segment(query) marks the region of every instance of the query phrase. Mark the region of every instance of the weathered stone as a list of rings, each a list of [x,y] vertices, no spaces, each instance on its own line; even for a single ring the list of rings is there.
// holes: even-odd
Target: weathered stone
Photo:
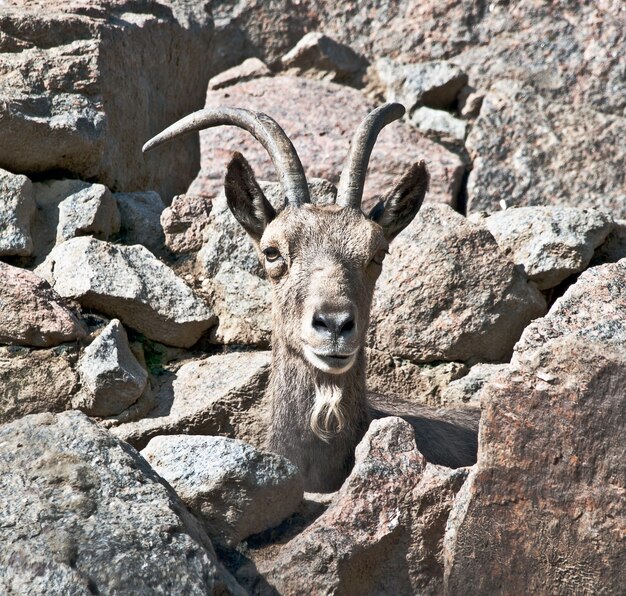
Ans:
[[[13,255],[28,256],[33,252],[33,240],[31,236],[31,223],[34,216],[36,207],[34,202],[32,184],[26,176],[16,175],[0,168],[0,256],[9,256]]]
[[[443,110],[436,110],[426,107],[421,107],[414,111],[410,119],[411,123],[421,131],[428,133],[436,133],[462,141],[465,139],[466,129],[466,123]]]
[[[342,44],[319,32],[309,32],[286,54],[281,59],[282,68],[294,75],[339,82],[348,81],[358,75],[360,71],[364,70],[366,61],[347,46]]]
[[[212,206],[210,198],[204,196],[184,194],[175,196],[170,207],[165,208],[160,217],[160,223],[165,236],[165,246],[175,254],[181,254],[198,251],[202,246],[203,231],[208,224]]]
[[[126,333],[119,320],[114,319],[84,351],[79,363],[79,370],[81,381],[81,391],[73,400],[73,406],[92,416],[112,416],[120,413],[138,400],[146,386],[148,375],[146,371],[139,363],[130,349]]]
[[[71,238],[79,236],[91,235],[105,241],[120,230],[120,214],[115,200],[109,189],[100,184],[93,184],[70,195],[59,203],[58,223],[55,243],[59,244]]]
[[[0,262],[0,313],[0,343],[40,347],[51,347],[64,342],[70,342],[83,337],[86,329],[73,312],[64,305],[60,297],[43,279],[28,271]]]
[[[531,320],[546,313],[546,304],[542,295],[518,268],[499,252],[496,242],[486,228],[469,223],[464,217],[444,205],[425,205],[415,219],[393,242],[374,295],[370,341],[371,347],[396,357],[417,362],[487,360],[500,361],[508,359],[515,343]]]
[[[394,395],[408,401],[423,403],[437,406],[441,404],[441,395],[450,382],[466,374],[468,369],[465,364],[456,362],[425,364],[420,365],[368,348],[367,386],[369,391],[385,395]]]
[[[0,92],[3,100],[0,106],[0,166],[15,172],[30,173],[64,171],[84,180],[97,180],[116,192],[154,188],[167,198],[185,190],[198,168],[197,140],[189,139],[163,148],[145,157],[141,153],[141,146],[146,140],[181,116],[201,107],[209,75],[205,58],[210,49],[212,30],[208,16],[198,9],[194,15],[185,15],[184,3],[144,2],[121,3],[109,0],[35,3],[23,0],[10,0],[3,3],[2,36],[0,59]]]
[[[619,220],[614,222],[614,227],[607,237],[605,241],[596,251],[590,263],[593,266],[600,264],[616,262],[626,257],[626,220]]]
[[[8,422],[30,414],[45,412],[60,412],[72,408],[71,401],[79,386],[79,378],[75,370],[79,352],[74,344],[65,344],[49,349],[32,349],[21,347],[0,347],[0,423]]]
[[[598,211],[559,207],[528,207],[507,209],[493,214],[480,222],[491,232],[502,251],[509,256],[516,265],[522,265],[530,280],[534,281],[540,289],[544,290],[554,287],[572,274],[580,272],[588,266],[595,250],[605,239],[613,227],[613,220],[608,214]]]
[[[466,375],[451,381],[442,391],[440,397],[440,404],[444,406],[456,406],[467,405],[480,407],[481,399],[481,390],[491,377],[507,368],[508,364],[478,364],[471,367]]]
[[[220,437],[175,435],[154,437],[141,452],[158,474],[170,484],[185,503],[204,523],[208,534],[214,543],[233,547],[248,536],[275,526],[295,511],[303,498],[303,480],[296,466],[281,456],[262,452],[239,440]]]
[[[476,118],[479,114],[481,109],[485,94],[477,90],[473,86],[466,85],[459,93],[457,100],[457,109],[461,117],[468,119]]]
[[[157,475],[137,452],[91,422],[79,411],[61,414],[30,416],[0,427],[0,561],[0,593],[55,594],[172,593],[201,594],[246,594],[218,562],[208,536],[171,489]]]
[[[468,181],[468,210],[496,212],[502,199],[509,207],[544,205],[575,206],[579,208],[599,208],[610,212],[617,218],[626,217],[626,182],[622,174],[626,167],[626,152],[621,141],[626,135],[626,119],[599,113],[583,107],[574,111],[570,106],[545,100],[529,87],[522,87],[507,81],[494,87],[486,96],[480,114],[467,138],[466,144],[474,163]]]
[[[163,230],[160,223],[160,218],[165,206],[158,193],[149,190],[149,192],[115,193],[115,199],[121,215],[121,231],[122,241],[127,245],[139,244],[144,246],[155,254],[159,254],[163,251],[165,239]]]
[[[35,271],[47,280],[61,296],[75,298],[83,305],[119,319],[126,325],[142,333],[152,340],[179,347],[189,347],[198,341],[199,337],[216,321],[212,311],[192,290],[167,267],[142,246],[121,246],[85,237],[70,240],[56,247]]]
[[[158,435],[179,434],[195,434],[220,435],[240,439],[257,447],[263,447],[269,421],[269,399],[264,393],[269,374],[271,354],[267,352],[235,352],[187,362],[171,363],[159,376],[160,385],[154,388],[156,406],[144,419],[111,428],[113,433],[140,449],[144,448],[150,439]]]
[[[272,74],[266,64],[257,58],[248,58],[238,65],[228,69],[211,78],[208,85],[208,89],[212,90],[225,88],[237,83],[249,81],[258,78],[270,76]]]
[[[457,96],[468,80],[467,75],[455,65],[445,62],[429,62],[418,64],[402,64],[388,58],[380,58],[375,64],[376,75],[382,86],[386,100],[402,103],[410,113],[417,107],[422,106],[443,110],[450,108],[455,101]]]
[[[456,505],[446,543],[447,593],[481,594],[499,592],[506,586],[507,593],[551,593],[574,590],[584,593],[619,593],[626,581],[623,529],[626,523],[624,508],[624,479],[626,475],[626,427],[623,416],[626,381],[626,260],[585,271],[556,303],[547,316],[529,325],[517,345],[510,367],[487,382],[482,391],[483,409],[477,466]]]
[[[464,470],[452,470],[427,464],[416,448],[413,431],[407,423],[397,418],[386,418],[374,422],[356,450],[356,461],[354,469],[325,512],[304,531],[282,547],[274,558],[256,563],[266,583],[280,593],[343,594],[439,594],[442,589],[443,566],[441,553],[446,521],[455,495],[465,479]]]
[[[268,113],[283,127],[296,148],[308,178],[321,177],[337,184],[347,154],[350,141],[358,125],[375,105],[357,90],[332,83],[283,76],[264,78],[207,93],[206,109],[226,104]],[[388,192],[396,180],[406,173],[407,169],[421,158],[427,160],[431,176],[430,191],[427,196],[428,201],[455,204],[465,167],[459,157],[438,144],[426,139],[407,123],[395,121],[382,132],[374,148],[370,162],[364,196],[366,206],[371,205],[377,196]],[[264,180],[276,180],[275,168],[263,147],[248,133],[234,127],[222,127],[201,132],[202,169],[188,192],[216,196],[223,187],[224,170],[234,150],[241,151],[252,165],[258,178]]]

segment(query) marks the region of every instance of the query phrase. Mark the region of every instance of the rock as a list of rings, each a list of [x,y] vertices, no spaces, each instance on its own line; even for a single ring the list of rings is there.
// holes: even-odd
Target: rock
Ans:
[[[436,110],[426,107],[421,107],[414,111],[410,119],[411,123],[421,131],[428,133],[438,133],[462,141],[465,139],[466,129],[466,123],[454,117],[446,111],[440,110]]]
[[[356,450],[356,461],[354,469],[325,512],[301,533],[282,547],[274,558],[256,563],[268,585],[279,593],[346,594],[436,594],[442,591],[443,568],[441,554],[445,524],[455,495],[465,479],[464,470],[452,470],[428,464],[416,448],[412,428],[399,418],[386,418],[374,422]]]
[[[466,374],[468,369],[465,364],[455,362],[427,364],[418,365],[408,361],[371,349],[367,349],[368,360],[367,377],[367,387],[369,391],[385,395],[394,395],[408,401],[430,404],[436,406],[441,405],[441,395],[450,382]]]
[[[91,235],[102,240],[107,240],[120,230],[120,214],[115,200],[109,190],[101,184],[93,184],[70,195],[59,203],[58,222],[56,240],[57,245],[71,238],[79,236]]]
[[[455,506],[446,543],[447,593],[482,594],[505,590],[511,593],[553,593],[572,587],[585,593],[619,593],[626,581],[622,532],[625,523],[623,479],[626,473],[626,427],[623,416],[626,387],[626,260],[585,271],[555,304],[547,316],[530,324],[517,344],[511,366],[487,382],[482,391],[483,408],[477,467]]]
[[[337,184],[346,156],[351,138],[360,122],[375,105],[357,90],[331,83],[283,76],[263,78],[207,93],[206,108],[228,104],[268,113],[283,127],[296,148],[308,178],[320,177]],[[384,129],[373,151],[364,196],[366,206],[371,206],[378,195],[388,192],[396,180],[404,174],[411,165],[420,159],[426,159],[432,176],[428,201],[455,204],[465,167],[459,157],[438,144],[424,138],[405,122],[397,122]],[[261,145],[247,132],[228,126],[201,132],[202,169],[188,192],[216,196],[223,187],[225,167],[235,149],[242,152],[252,165],[258,178],[262,180],[276,180],[275,170],[269,157]]]
[[[576,110],[567,105],[545,100],[530,88],[518,86],[509,81],[494,87],[486,96],[480,114],[467,138],[466,144],[474,163],[467,185],[469,211],[498,211],[499,201],[504,200],[508,206],[575,206],[579,208],[596,208],[611,212],[616,219],[626,217],[626,182],[621,175],[626,167],[626,151],[622,150],[621,140],[626,134],[626,120],[582,107]]]
[[[197,517],[202,520],[209,535],[214,543],[227,546],[234,546],[250,535],[275,526],[297,509],[303,497],[303,480],[295,465],[282,456],[261,452],[241,441],[222,437],[175,435],[154,437],[141,452],[158,474],[166,480]]]
[[[597,249],[590,263],[593,267],[599,264],[618,262],[621,259],[626,258],[626,220],[619,220],[614,222],[613,228],[602,245]]]
[[[257,58],[248,58],[239,65],[228,69],[211,78],[208,85],[208,89],[212,90],[225,88],[237,83],[244,82],[263,77],[271,76],[271,72],[265,63]]]
[[[441,391],[440,400],[440,404],[444,406],[454,406],[467,405],[480,407],[481,399],[481,391],[483,387],[493,376],[507,368],[509,364],[489,364],[483,363],[471,367],[466,375],[456,379],[451,380],[449,384]]]
[[[147,373],[134,356],[129,346],[126,333],[119,320],[114,319],[84,351],[79,363],[79,369],[81,381],[81,391],[73,401],[73,406],[92,416],[112,416],[120,413],[137,401],[145,389],[148,377]]]
[[[145,141],[183,115],[201,108],[209,76],[205,57],[209,54],[213,28],[207,15],[198,10],[195,15],[183,15],[183,6],[169,6],[163,2],[122,4],[105,0],[97,2],[47,2],[44,7],[22,0],[11,0],[3,9],[0,72],[3,78],[0,111],[0,166],[19,173],[38,174],[53,171],[62,171],[84,180],[96,180],[114,191],[156,190],[166,199],[185,190],[198,168],[197,140],[191,139],[164,147],[144,157],[140,148]]]
[[[523,266],[530,280],[534,281],[541,290],[552,288],[571,275],[582,271],[587,267],[596,248],[601,245],[613,227],[612,218],[607,214],[593,210],[559,207],[528,207],[507,209],[493,214],[481,221],[492,233],[501,250],[511,257],[515,264]]]
[[[486,228],[471,223],[446,205],[425,205],[415,219],[391,244],[391,253],[385,261],[374,297],[371,319],[370,346],[382,352],[417,363],[441,361],[507,361],[514,345],[530,321],[546,313],[546,304],[542,295],[498,248],[496,242]]]
[[[130,245],[139,244],[144,246],[156,255],[163,252],[165,239],[163,230],[160,223],[160,218],[165,206],[157,192],[149,191],[150,192],[115,193],[115,199],[121,215],[121,236],[124,243]]]
[[[193,293],[191,289],[168,268],[142,246],[121,246],[86,237],[70,240],[56,247],[35,271],[47,280],[61,296],[75,298],[84,306],[120,319],[124,324],[142,333],[148,338],[170,345],[181,347],[189,347],[196,343],[204,331],[215,323],[215,318],[209,307]]]
[[[0,169],[0,256],[9,256],[13,255],[24,256],[30,255],[33,250],[33,241],[31,235],[31,222],[34,216],[36,207],[33,196],[32,184],[26,176],[15,175],[8,171]]]
[[[160,375],[160,385],[154,388],[156,407],[142,420],[119,425],[111,429],[112,433],[142,450],[150,439],[158,435],[191,434],[221,435],[240,439],[257,447],[264,445],[269,416],[269,400],[265,393],[270,367],[271,354],[267,352],[235,352],[201,359],[170,364]]]
[[[419,64],[402,64],[388,58],[381,58],[375,62],[375,73],[382,86],[386,101],[403,103],[409,113],[419,106],[425,106],[435,109],[445,110],[452,106],[462,88],[466,85],[468,78],[466,74],[456,66],[447,62],[427,62]]]
[[[286,54],[281,59],[281,64],[284,70],[295,76],[305,76],[313,78],[339,82],[345,82],[355,78],[365,67],[366,61],[347,46],[342,44],[319,32],[309,32]]]
[[[4,593],[54,594],[173,593],[180,591],[190,594],[246,594],[217,560],[208,536],[174,493],[154,472],[137,452],[91,422],[79,411],[55,415],[45,414],[30,416],[0,427],[0,539],[3,545],[0,555],[0,591]]]
[[[245,345],[269,348],[272,328],[271,301],[271,290],[267,281],[229,262],[225,262],[219,269],[214,278],[205,283],[218,319],[218,324],[212,337],[216,343],[226,345]]]
[[[75,370],[79,352],[74,344],[64,344],[50,349],[33,349],[12,346],[0,347],[0,423],[9,422],[30,414],[45,412],[60,412],[72,408],[71,400],[79,388],[79,378]]]
[[[477,91],[473,86],[466,85],[459,93],[457,100],[458,105],[457,109],[461,117],[465,119],[472,119],[478,117],[484,98],[485,93]]]
[[[176,254],[183,254],[200,250],[202,246],[203,231],[208,224],[212,206],[212,200],[206,196],[184,194],[175,196],[170,207],[165,208],[160,217],[160,223],[165,236],[165,244],[169,250]]]
[[[29,271],[0,262],[0,309],[2,313],[0,320],[0,343],[38,347],[52,347],[65,342],[70,342],[85,337],[85,327],[71,310],[65,306],[59,295],[43,280]]]

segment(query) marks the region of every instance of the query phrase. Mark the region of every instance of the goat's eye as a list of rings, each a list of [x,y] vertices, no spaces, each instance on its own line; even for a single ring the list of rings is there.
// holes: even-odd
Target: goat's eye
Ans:
[[[265,257],[268,262],[274,262],[281,258],[281,255],[278,249],[274,247],[268,247],[262,251]]]
[[[382,265],[385,258],[388,253],[389,252],[385,249],[381,249],[376,252],[371,261],[372,262],[377,264],[378,265]]]

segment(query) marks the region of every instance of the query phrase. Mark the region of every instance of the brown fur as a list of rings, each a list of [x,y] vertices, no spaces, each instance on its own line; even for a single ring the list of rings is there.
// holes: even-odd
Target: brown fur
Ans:
[[[353,466],[355,448],[373,418],[389,415],[402,415],[414,426],[419,448],[428,460],[453,467],[472,464],[475,460],[478,412],[440,411],[386,399],[381,396],[367,396],[365,374],[365,343],[373,292],[390,240],[413,219],[420,206],[428,184],[428,175],[423,164],[417,164],[396,185],[370,219],[358,209],[350,207],[304,205],[298,208],[289,206],[276,215],[262,193],[247,162],[238,153],[231,163],[226,179],[226,193],[230,208],[252,238],[272,286],[273,300],[273,359],[270,386],[272,401],[272,420],[268,448],[291,459],[303,472],[306,490],[321,492],[337,490]]]

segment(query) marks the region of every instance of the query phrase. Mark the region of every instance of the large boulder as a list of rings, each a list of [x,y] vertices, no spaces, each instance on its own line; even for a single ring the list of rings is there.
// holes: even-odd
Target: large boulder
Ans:
[[[229,105],[265,112],[276,120],[284,129],[296,148],[308,178],[321,177],[337,184],[352,136],[362,120],[375,105],[357,90],[332,83],[282,76],[270,78],[262,78],[232,86],[224,90],[208,90],[205,108]],[[426,139],[405,122],[396,122],[385,128],[375,146],[370,162],[364,197],[366,205],[370,205],[376,197],[390,190],[394,181],[405,173],[412,164],[422,159],[427,161],[431,176],[430,190],[427,200],[455,205],[465,167],[460,158],[440,145]],[[189,191],[216,196],[223,186],[224,170],[234,150],[242,152],[252,165],[258,178],[264,180],[276,180],[276,172],[267,152],[250,134],[234,127],[222,127],[201,132],[202,169]]]
[[[202,106],[209,74],[204,57],[209,53],[212,36],[211,21],[205,11],[177,2],[116,2],[111,0],[59,2],[47,2],[45,8],[24,0],[11,0],[3,4],[3,17],[0,26],[0,97],[0,166],[19,173],[68,172],[79,179],[99,181],[115,192],[154,189],[167,198],[185,190],[198,168],[197,140],[191,139],[166,147],[144,158],[141,153],[142,144],[176,119]]]
[[[31,234],[31,225],[36,209],[33,193],[32,183],[26,176],[13,174],[0,168],[0,256],[29,256],[33,250],[33,240]]]
[[[275,526],[294,512],[303,498],[303,480],[296,466],[281,456],[260,451],[241,441],[224,437],[174,435],[154,437],[141,452],[158,474],[170,484],[185,503],[203,522],[208,533],[214,543],[224,546],[234,546],[249,536]]]
[[[416,448],[413,430],[408,423],[397,418],[386,418],[374,422],[356,449],[354,469],[325,512],[302,532],[283,546],[272,556],[255,560],[264,584],[282,594],[302,593],[323,594],[441,594],[443,574],[442,547],[446,521],[455,495],[465,480],[465,472],[427,464]]]
[[[0,593],[52,594],[175,593],[202,594],[246,594],[217,560],[208,536],[171,489],[165,484],[136,451],[91,422],[79,411],[56,415],[50,414],[30,416],[0,427],[0,564]]]
[[[79,376],[76,369],[79,351],[75,344],[63,344],[53,348],[43,349],[34,349],[14,346],[0,347],[0,423],[9,422],[30,414],[46,412],[61,412],[72,408],[72,398],[78,392],[80,385]]]
[[[234,352],[200,359],[172,363],[160,372],[155,389],[155,407],[141,420],[126,422],[112,428],[112,432],[139,449],[143,449],[151,438],[159,435],[190,434],[220,435],[240,439],[257,447],[262,447],[265,442],[270,413],[269,398],[265,391],[269,377],[271,354],[267,352]]]
[[[371,318],[370,345],[377,350],[414,362],[483,360],[499,361],[508,359],[515,343],[530,321],[546,313],[546,302],[542,295],[520,270],[500,251],[493,237],[486,228],[468,222],[465,218],[444,205],[425,205],[412,223],[393,242],[375,292]]]
[[[626,583],[624,560],[624,479],[626,475],[626,424],[624,419],[626,386],[626,259],[617,263],[589,269],[563,294],[546,317],[530,324],[517,344],[511,366],[488,381],[481,392],[483,409],[477,465],[456,504],[446,541],[447,593],[481,594],[498,592],[517,593],[556,593],[567,587],[586,593],[619,593]]]
[[[575,206],[579,208],[599,208],[609,211],[617,218],[626,217],[626,182],[622,174],[626,167],[626,151],[621,140],[626,136],[626,118],[597,112],[585,107],[574,109],[565,104],[552,102],[537,94],[532,88],[505,81],[493,87],[484,100],[480,115],[467,138],[466,144],[473,161],[473,168],[468,180],[467,190],[469,211],[498,211],[501,200],[509,207],[544,205]]]
[[[121,246],[87,237],[71,239],[56,247],[35,271],[48,281],[61,296],[75,298],[84,306],[120,319],[124,324],[142,333],[148,338],[170,345],[181,347],[189,347],[196,343],[202,334],[215,323],[215,317],[211,309],[168,267],[142,246]]]
[[[613,221],[609,214],[594,210],[560,207],[523,207],[498,211],[480,222],[490,230],[501,250],[511,258],[516,265],[522,265],[530,280],[534,281],[541,290],[548,289],[556,286],[570,275],[583,271],[589,264],[596,248],[601,245],[613,228]]]
[[[0,305],[2,312],[0,319],[0,344],[23,345],[37,347],[50,347],[84,337],[86,330],[74,312],[67,307],[60,296],[41,278],[29,271],[0,262]]]

